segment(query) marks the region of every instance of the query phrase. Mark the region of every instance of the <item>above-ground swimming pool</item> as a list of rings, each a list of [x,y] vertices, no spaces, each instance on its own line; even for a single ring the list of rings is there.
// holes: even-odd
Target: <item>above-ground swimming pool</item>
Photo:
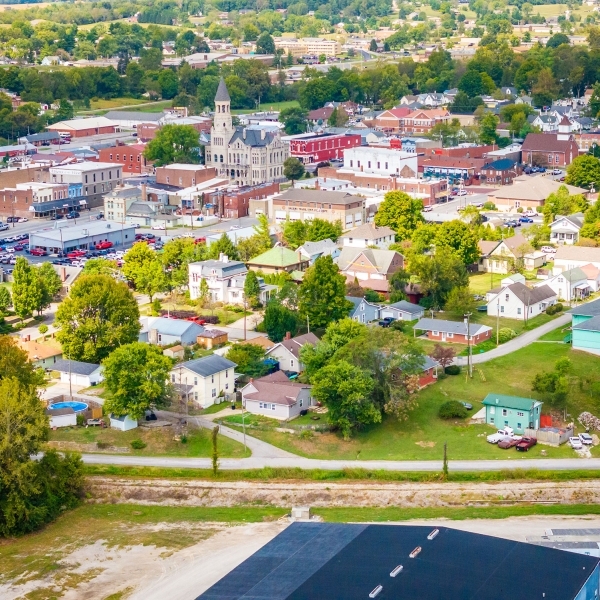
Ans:
[[[73,401],[65,401],[63,402],[59,402],[52,404],[49,408],[51,410],[55,409],[72,408],[76,413],[86,411],[89,405],[83,402]]]

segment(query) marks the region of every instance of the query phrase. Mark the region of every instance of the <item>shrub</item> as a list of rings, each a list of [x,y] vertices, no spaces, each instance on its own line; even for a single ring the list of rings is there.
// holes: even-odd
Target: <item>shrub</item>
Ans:
[[[497,208],[495,204],[492,202],[488,201],[484,203],[483,208],[486,210],[496,210]]]
[[[523,207],[519,207],[517,210],[517,213],[523,213],[524,211]]]
[[[501,328],[498,333],[498,339],[500,344],[506,343],[507,342],[516,337],[516,335],[517,335],[515,331],[509,328]]]
[[[76,416],[76,422],[77,426],[83,426],[85,423],[85,419],[83,414],[79,413]]]
[[[443,419],[459,418],[463,419],[467,417],[467,410],[461,403],[457,401],[452,400],[444,403],[440,406],[439,411],[439,417]]]
[[[133,449],[138,450],[144,449],[146,447],[146,443],[143,440],[139,439],[134,439],[136,440],[132,440],[130,444]]]
[[[299,435],[300,439],[307,440],[312,439],[314,436],[313,430],[307,429],[306,430],[302,430]]]
[[[557,312],[555,308],[555,305],[551,305],[546,308],[546,314],[550,315],[554,315]]]
[[[186,435],[184,434],[182,434],[180,440],[182,444],[187,444],[187,442],[188,440]]]
[[[151,305],[151,308],[152,316],[158,316],[160,315],[161,307],[161,303],[159,299],[154,299]]]
[[[554,305],[555,313],[563,312],[564,306],[561,302],[558,303]]]
[[[460,366],[456,365],[450,365],[446,367],[445,366],[444,373],[448,375],[459,375],[461,371]]]

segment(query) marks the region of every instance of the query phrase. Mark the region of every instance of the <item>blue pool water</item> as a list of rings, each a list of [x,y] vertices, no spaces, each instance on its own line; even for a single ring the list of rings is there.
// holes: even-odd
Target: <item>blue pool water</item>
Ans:
[[[53,403],[49,408],[52,410],[53,409],[72,408],[76,413],[85,411],[89,407],[86,403],[74,401],[67,401],[63,402]]]

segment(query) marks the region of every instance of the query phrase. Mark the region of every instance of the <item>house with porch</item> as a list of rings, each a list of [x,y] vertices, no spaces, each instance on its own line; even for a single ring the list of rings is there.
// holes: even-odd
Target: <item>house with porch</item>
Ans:
[[[516,264],[521,263],[524,269],[529,270],[533,270],[541,267],[546,261],[546,255],[540,251],[533,250],[527,239],[522,234],[517,234],[498,243],[495,242],[487,243],[480,242],[480,248],[483,243],[487,252],[487,257],[482,259],[478,265],[478,269],[483,271],[504,274],[509,274]],[[490,250],[494,244],[497,245]]]
[[[490,393],[486,397],[483,401],[486,416],[484,421],[498,429],[506,427],[511,427],[515,433],[523,434],[526,429],[539,429],[541,413],[543,402],[533,399]]]
[[[265,354],[266,358],[272,358],[278,361],[282,371],[293,373],[300,373],[304,370],[304,366],[300,360],[300,349],[306,344],[310,344],[315,345],[320,341],[314,333],[309,333],[292,338],[288,333],[285,339],[270,349]]]
[[[550,236],[550,241],[558,245],[567,244],[571,245],[576,243],[579,238],[579,234],[584,222],[584,216],[582,212],[566,216],[557,216],[554,221],[550,224],[551,235]]]
[[[545,311],[547,307],[556,303],[558,299],[558,293],[544,283],[538,287],[530,288],[519,281],[510,285],[498,288],[488,293],[487,313],[489,316],[510,318],[524,321],[535,317]]]
[[[276,372],[261,378],[250,381],[241,391],[243,405],[249,413],[267,416],[271,418],[286,420],[296,417],[312,405],[311,385],[291,381],[281,370]]]
[[[475,345],[487,340],[491,337],[492,328],[488,326],[479,324],[470,324],[468,330],[466,321],[450,321],[439,319],[421,318],[413,327],[416,336],[418,332],[425,332],[426,337],[432,341],[452,343],[460,343],[470,345]]]
[[[538,286],[546,285],[556,293],[559,301],[564,301],[569,302],[582,299],[588,296],[592,291],[588,282],[587,276],[583,269],[576,267],[550,277]]]
[[[572,316],[571,327],[571,342],[573,350],[580,350],[600,356],[600,299],[594,301],[582,304],[567,311]]]

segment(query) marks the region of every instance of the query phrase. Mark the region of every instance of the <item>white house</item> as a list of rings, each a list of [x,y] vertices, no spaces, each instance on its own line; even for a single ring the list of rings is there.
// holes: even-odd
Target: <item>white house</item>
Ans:
[[[388,148],[369,146],[371,147],[357,147],[344,150],[344,164],[343,169],[357,170],[366,173],[392,176],[415,177],[418,171],[417,162],[417,154]]]
[[[344,247],[361,248],[365,248],[375,246],[380,249],[387,250],[391,244],[395,243],[395,233],[390,227],[378,227],[371,223],[366,223],[344,234],[340,238]]]
[[[118,416],[111,413],[110,416],[110,427],[124,431],[128,431],[134,429],[138,427],[138,420],[134,419],[129,415]]]
[[[51,369],[60,373],[60,381],[64,383],[69,383],[80,386],[87,387],[96,385],[103,380],[103,366],[96,364],[64,359],[59,359],[52,365]]]
[[[557,251],[554,257],[553,273],[555,274],[577,267],[583,267],[590,264],[600,270],[600,247],[589,247],[579,246],[563,245],[558,247]]]
[[[204,333],[204,327],[193,322],[179,319],[173,319],[162,317],[145,317],[140,320],[142,327],[139,336],[139,341],[161,346],[165,346],[173,344],[192,345],[196,343],[198,335]]]
[[[582,271],[586,274],[588,284],[592,293],[600,291],[600,268],[596,267],[592,264],[588,264],[580,267]]]
[[[552,289],[557,295],[559,301],[565,301],[569,302],[575,299],[580,299],[588,296],[591,290],[586,273],[581,268],[577,267],[549,277],[542,285],[545,285]]]
[[[280,370],[298,374],[304,370],[304,366],[300,361],[299,353],[301,348],[306,344],[311,344],[316,345],[320,340],[312,333],[308,333],[303,335],[292,338],[288,337],[268,350],[265,354],[267,358],[273,358],[279,361]]]
[[[310,385],[290,381],[282,371],[278,371],[272,374],[250,382],[241,391],[243,404],[248,412],[267,416],[272,418],[286,420],[297,416],[303,411],[308,409],[312,405],[311,389]]]
[[[49,427],[52,429],[61,427],[76,426],[77,422],[76,418],[76,414],[73,408],[67,407],[59,409],[46,409],[45,413],[49,418]]]
[[[490,316],[496,316],[510,318],[520,320],[530,319],[540,314],[549,306],[557,302],[557,293],[552,289],[544,284],[534,288],[529,288],[522,283],[518,282],[494,291],[497,291],[489,300],[487,306],[487,314]]]
[[[514,264],[521,261],[525,270],[533,270],[539,268],[544,264],[546,259],[544,253],[538,251],[532,250],[528,241],[522,234],[518,234],[504,239],[493,248],[487,255],[487,259],[480,264],[480,270],[484,270],[488,272],[508,274]]]
[[[311,266],[319,258],[323,256],[331,256],[334,260],[340,255],[340,249],[336,243],[330,239],[326,239],[318,242],[313,242],[307,241],[301,246],[297,248],[297,252],[299,252],[302,258],[308,260]]]
[[[519,283],[526,284],[526,279],[523,275],[519,273],[515,273],[502,279],[499,287],[488,291],[485,298],[487,302],[488,301],[495,297],[500,289],[502,289],[515,283]]]
[[[225,255],[221,254],[218,260],[209,260],[190,263],[188,269],[190,299],[195,300],[200,297],[202,281],[206,281],[208,288],[208,292],[211,301],[242,305],[244,304],[244,289],[245,279],[248,269],[242,261],[232,261]],[[265,284],[263,279],[259,277],[260,292],[259,299],[264,303],[268,300],[271,292],[276,286]]]
[[[219,402],[225,395],[233,393],[235,388],[235,377],[234,368],[238,365],[225,358],[215,354],[181,363],[172,369],[170,373],[171,382],[182,397],[192,401],[199,406],[205,408]]]
[[[424,309],[420,306],[404,300],[388,305],[381,305],[379,317],[382,318],[391,317],[398,320],[411,321],[422,318],[424,315]]]
[[[41,64],[43,66],[61,65],[61,60],[59,56],[53,55],[49,56],[47,56],[42,59]]]
[[[550,224],[551,235],[550,236],[550,241],[556,244],[573,244],[577,242],[579,237],[579,233],[583,225],[584,219],[583,213],[576,213],[568,216],[557,216],[555,220]]]

